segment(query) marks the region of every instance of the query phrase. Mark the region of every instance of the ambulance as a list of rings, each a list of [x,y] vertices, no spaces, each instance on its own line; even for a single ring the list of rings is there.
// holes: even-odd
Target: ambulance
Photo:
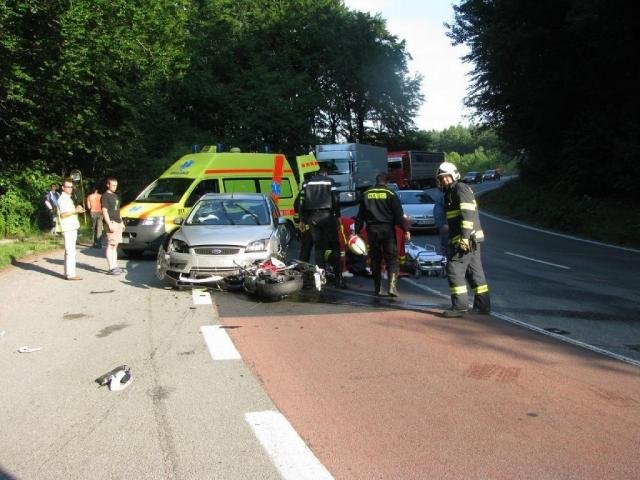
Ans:
[[[270,194],[278,206],[281,216],[287,219],[286,226],[290,233],[294,233],[294,201],[298,194],[301,181],[305,173],[317,171],[319,167],[312,154],[296,157],[295,171],[283,153],[244,153],[235,148],[228,152],[218,152],[216,146],[205,146],[198,152],[183,156],[166,170],[162,175],[143,190],[134,201],[122,207],[120,213],[126,226],[121,247],[124,254],[131,257],[140,255],[146,250],[158,251],[159,244],[180,226],[175,219],[184,219],[197,200],[205,193],[237,192]]]

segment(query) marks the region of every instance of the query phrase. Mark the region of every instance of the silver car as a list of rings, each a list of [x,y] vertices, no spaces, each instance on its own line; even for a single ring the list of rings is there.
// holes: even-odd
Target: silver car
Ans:
[[[158,277],[176,286],[200,283],[211,283],[226,282],[230,284],[239,284],[242,280],[242,269],[256,262],[274,257],[281,260],[285,258],[289,236],[285,226],[286,219],[279,216],[279,211],[273,200],[268,195],[248,193],[225,193],[221,194],[207,194],[201,197],[194,206],[186,219],[177,219],[181,227],[160,247],[156,266]]]
[[[434,212],[435,200],[429,194],[422,190],[400,190],[396,192],[400,200],[405,215],[409,222],[410,230],[425,230],[436,231]]]

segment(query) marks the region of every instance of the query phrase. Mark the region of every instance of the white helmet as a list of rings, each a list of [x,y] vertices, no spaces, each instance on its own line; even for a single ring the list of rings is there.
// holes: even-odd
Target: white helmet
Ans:
[[[449,162],[444,162],[440,164],[437,173],[438,178],[446,175],[450,175],[454,181],[458,181],[460,179],[460,175],[455,165]]]
[[[348,246],[352,253],[356,255],[367,255],[367,246],[364,240],[360,236],[356,235],[352,235],[349,239]]]

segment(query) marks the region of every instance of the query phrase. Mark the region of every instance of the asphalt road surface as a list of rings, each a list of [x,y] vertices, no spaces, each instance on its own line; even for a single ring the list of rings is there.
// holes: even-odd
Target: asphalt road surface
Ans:
[[[81,283],[62,280],[62,251],[23,261],[0,274],[0,366],[4,374],[0,378],[0,478],[95,478],[346,479],[501,478],[634,479],[640,469],[640,367],[633,365],[635,350],[620,346],[639,344],[633,306],[639,303],[629,280],[639,253],[580,243],[482,217],[488,239],[482,253],[498,317],[441,318],[437,314],[449,304],[445,279],[402,277],[399,301],[372,298],[370,278],[349,278],[349,290],[306,290],[280,302],[263,302],[239,292],[173,291],[154,278],[154,261],[120,261],[128,270],[121,278],[105,275],[105,262],[99,251],[80,246],[78,258]],[[111,392],[93,380],[121,363],[131,366],[134,381],[122,392]],[[560,337],[604,347],[628,360],[623,362],[512,323],[516,321],[566,330]],[[611,274],[606,258],[629,267]],[[17,353],[21,346],[42,347],[31,353]],[[419,236],[417,240],[434,241],[434,236]]]

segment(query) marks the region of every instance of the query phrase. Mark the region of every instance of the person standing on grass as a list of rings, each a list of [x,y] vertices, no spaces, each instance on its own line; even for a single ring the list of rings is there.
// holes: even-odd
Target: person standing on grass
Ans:
[[[111,177],[106,180],[106,189],[101,198],[102,213],[107,240],[107,245],[105,250],[105,254],[108,264],[108,274],[113,275],[119,275],[123,271],[118,267],[117,260],[117,249],[122,240],[122,233],[124,230],[124,225],[120,213],[120,209],[121,201],[119,195],[115,193],[119,184],[116,178]]]
[[[103,217],[101,203],[101,195],[98,190],[97,185],[91,194],[88,195],[86,202],[87,208],[90,212],[92,222],[92,226],[93,248],[99,248],[103,230],[102,226]]]
[[[66,280],[80,280],[83,279],[76,274],[76,244],[78,232],[80,226],[78,216],[78,214],[84,212],[82,205],[75,205],[71,195],[74,187],[71,179],[65,179],[62,184],[62,192],[57,201],[57,213],[59,221],[59,227],[64,239],[64,274]]]

